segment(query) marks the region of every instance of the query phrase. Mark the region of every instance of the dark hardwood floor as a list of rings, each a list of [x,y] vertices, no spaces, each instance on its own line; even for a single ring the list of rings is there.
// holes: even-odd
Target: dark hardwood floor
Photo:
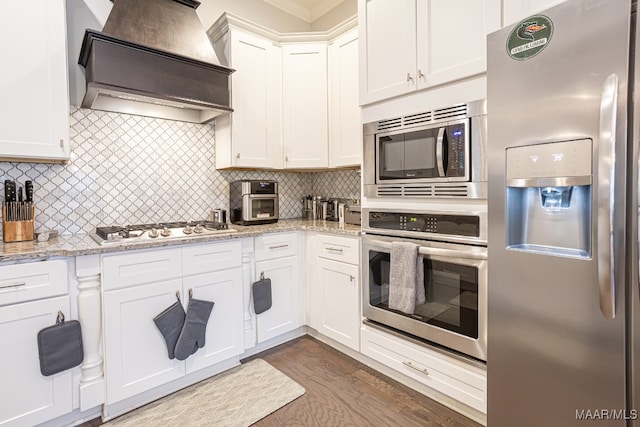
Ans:
[[[254,424],[255,427],[287,426],[324,427],[361,426],[481,427],[477,423],[374,370],[310,336],[304,336],[243,360],[244,362],[257,358],[262,358],[300,384],[306,389],[307,393]],[[83,427],[95,427],[102,424],[99,418],[80,425]]]
[[[306,393],[302,396],[256,423],[255,427],[284,426],[400,426],[404,427],[419,426],[437,427],[444,426],[479,427],[477,423],[376,371],[308,335],[245,359],[243,362],[256,358],[262,358],[300,384],[306,389]]]

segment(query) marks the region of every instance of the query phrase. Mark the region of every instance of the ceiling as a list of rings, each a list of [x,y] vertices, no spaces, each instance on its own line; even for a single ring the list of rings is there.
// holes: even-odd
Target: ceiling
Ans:
[[[261,0],[292,15],[310,23],[328,12],[332,9],[345,1],[346,0]]]

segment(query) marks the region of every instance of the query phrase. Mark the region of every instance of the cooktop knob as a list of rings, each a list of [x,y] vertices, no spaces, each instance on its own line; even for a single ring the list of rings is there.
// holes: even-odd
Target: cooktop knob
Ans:
[[[151,228],[149,231],[149,235],[151,238],[155,238],[159,237],[159,233],[157,229],[155,228]]]
[[[194,232],[199,234],[203,232],[204,230],[204,226],[203,228],[202,224],[197,224],[194,228]]]
[[[165,226],[162,230],[161,233],[162,236],[166,237],[171,235],[171,230]]]

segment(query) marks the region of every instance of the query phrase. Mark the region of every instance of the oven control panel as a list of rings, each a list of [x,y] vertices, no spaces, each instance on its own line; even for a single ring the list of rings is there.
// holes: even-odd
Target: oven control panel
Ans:
[[[480,218],[476,215],[452,214],[424,213],[390,212],[371,211],[368,214],[368,220],[369,228],[373,229],[405,231],[429,233],[458,236],[480,237]]]

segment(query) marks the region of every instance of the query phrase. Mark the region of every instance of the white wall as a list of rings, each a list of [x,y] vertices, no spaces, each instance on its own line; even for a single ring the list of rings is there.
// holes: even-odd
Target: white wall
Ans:
[[[311,24],[285,12],[260,0],[200,0],[201,4],[197,10],[198,15],[205,29],[208,29],[218,18],[222,13],[227,12],[265,26],[278,32],[303,32],[311,30]]]
[[[67,14],[67,32],[68,50],[70,103],[73,105],[80,105],[85,92],[85,88],[84,69],[78,63],[78,59],[85,31],[87,28],[95,30],[101,31],[113,4],[108,0],[67,0],[66,4]]]
[[[337,25],[354,16],[357,14],[357,0],[345,0],[340,4],[315,20],[311,24],[311,31],[325,31],[331,29]]]

